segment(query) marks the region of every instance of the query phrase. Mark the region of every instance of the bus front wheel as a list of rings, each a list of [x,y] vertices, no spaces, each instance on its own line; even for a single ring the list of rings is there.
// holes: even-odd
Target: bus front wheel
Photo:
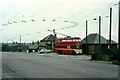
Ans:
[[[59,49],[58,54],[63,54],[62,50],[60,50]]]

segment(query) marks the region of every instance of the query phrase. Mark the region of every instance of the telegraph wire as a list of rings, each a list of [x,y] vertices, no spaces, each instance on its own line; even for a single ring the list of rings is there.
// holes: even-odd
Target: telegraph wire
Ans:
[[[108,10],[108,9],[111,5],[113,5],[113,3],[115,3],[117,0],[111,3],[110,5],[105,5],[97,9],[92,9],[92,11],[87,12],[87,14],[85,14],[81,17],[80,18],[90,15],[90,14],[96,14],[96,13],[99,13],[101,11],[103,12],[103,10]],[[76,27],[78,25],[78,22],[75,23],[73,23],[74,25],[72,25],[68,27],[64,27],[63,28],[61,27],[61,28],[59,28],[59,29],[69,29],[70,28]],[[6,23],[3,23],[2,26],[6,26],[10,24],[13,24],[13,23],[18,23],[17,21],[14,20],[14,21],[11,20],[11,21],[8,22]],[[69,21],[69,20],[63,20],[63,22],[71,22],[72,23],[72,21]],[[36,20],[35,19],[31,19],[32,22],[35,22]],[[28,22],[26,20],[21,20],[21,22]],[[57,21],[57,19],[53,19],[52,21]],[[43,21],[46,21],[46,19],[44,18]],[[112,0],[110,0],[110,3]],[[105,7],[105,6],[108,6],[108,7]],[[105,8],[103,9],[103,8]],[[107,3],[106,3],[107,4]],[[57,28],[58,29],[58,28]]]

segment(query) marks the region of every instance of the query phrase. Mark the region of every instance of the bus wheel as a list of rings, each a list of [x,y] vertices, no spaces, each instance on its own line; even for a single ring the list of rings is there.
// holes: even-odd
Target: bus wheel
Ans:
[[[59,49],[58,54],[63,54],[62,50],[60,50]]]

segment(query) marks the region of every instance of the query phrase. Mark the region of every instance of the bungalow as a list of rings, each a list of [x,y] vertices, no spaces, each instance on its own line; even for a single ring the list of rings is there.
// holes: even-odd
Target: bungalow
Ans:
[[[99,45],[99,34],[97,33],[92,33],[94,34],[89,34],[87,37],[82,40],[83,53],[85,54],[89,54],[93,55],[94,54],[98,54],[99,52],[102,53],[110,55],[111,54],[115,54],[116,56],[117,52],[117,43],[115,41],[111,40],[111,48],[109,48],[109,40],[105,39],[104,37],[100,36],[101,41],[100,44],[100,48]],[[86,38],[87,40],[87,45],[86,42]]]

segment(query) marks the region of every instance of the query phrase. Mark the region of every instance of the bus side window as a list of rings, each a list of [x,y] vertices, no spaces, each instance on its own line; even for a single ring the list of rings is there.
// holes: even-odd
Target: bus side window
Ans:
[[[77,47],[74,45],[72,45],[71,48],[74,49]]]
[[[76,45],[76,49],[79,49],[81,47],[78,45]]]
[[[68,49],[70,49],[70,46],[67,46]]]

